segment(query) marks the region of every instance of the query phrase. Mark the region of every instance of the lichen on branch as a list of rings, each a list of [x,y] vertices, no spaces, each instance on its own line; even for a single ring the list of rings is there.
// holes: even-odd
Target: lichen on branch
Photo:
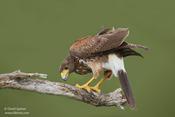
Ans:
[[[120,107],[121,109],[125,108],[123,106],[126,102],[126,100],[124,96],[123,96],[120,88],[115,90],[115,91],[105,94],[101,93],[100,94],[93,92],[88,92],[71,85],[58,82],[52,82],[48,80],[44,79],[37,79],[40,78],[47,78],[47,74],[35,73],[28,73],[22,72],[18,70],[19,71],[11,72],[13,73],[0,74],[0,90],[2,90],[4,88],[8,88],[15,89],[24,90],[41,93],[61,96],[64,96],[80,101],[96,106],[113,106]]]

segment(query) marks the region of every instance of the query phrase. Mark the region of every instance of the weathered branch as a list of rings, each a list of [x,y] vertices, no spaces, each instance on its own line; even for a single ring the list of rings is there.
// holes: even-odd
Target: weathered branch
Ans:
[[[18,71],[15,71],[15,72],[4,74],[0,74],[0,88],[8,88],[26,90],[40,93],[56,95],[60,95],[70,97],[72,98],[95,106],[117,106],[123,108],[122,105],[126,103],[126,100],[122,94],[120,88],[116,90],[113,92],[106,94],[98,94],[94,92],[90,92],[90,93],[84,90],[77,88],[76,87],[71,85],[65,84],[58,82],[53,82],[46,80],[36,79],[36,77],[45,78],[47,77],[47,74],[33,73],[26,73]]]

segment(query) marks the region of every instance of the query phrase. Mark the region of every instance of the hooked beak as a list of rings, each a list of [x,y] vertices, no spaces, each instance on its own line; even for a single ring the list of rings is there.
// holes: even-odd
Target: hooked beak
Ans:
[[[70,70],[64,70],[61,72],[61,76],[62,80],[66,81],[68,79],[69,71]]]

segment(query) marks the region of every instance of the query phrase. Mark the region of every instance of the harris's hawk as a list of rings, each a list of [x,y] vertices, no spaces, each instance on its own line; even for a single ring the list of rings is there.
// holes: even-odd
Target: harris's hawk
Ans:
[[[128,78],[126,70],[125,70],[123,58],[125,57],[134,55],[144,57],[139,53],[132,49],[135,48],[140,48],[147,49],[147,48],[141,45],[127,43],[125,40],[129,34],[129,30],[126,28],[107,28],[102,30],[98,33],[96,35],[90,36],[85,37],[78,40],[71,45],[69,52],[69,56],[65,58],[64,62],[63,63],[60,67],[60,72],[63,80],[67,80],[69,74],[74,72],[81,75],[89,73],[92,73],[93,75],[91,79],[89,81],[82,85],[76,84],[76,87],[86,90],[89,92],[91,91],[100,92],[100,87],[105,80],[111,78],[112,74],[116,77],[118,77],[123,91],[128,103],[131,108],[135,108],[135,101],[132,92],[130,84],[128,80]],[[104,78],[99,81],[95,86],[90,86],[90,84],[93,80],[97,79],[99,75],[102,70],[104,73]]]

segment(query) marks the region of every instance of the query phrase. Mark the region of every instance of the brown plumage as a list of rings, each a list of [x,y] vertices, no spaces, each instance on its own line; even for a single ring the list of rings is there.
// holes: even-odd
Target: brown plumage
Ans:
[[[124,41],[127,36],[128,36],[129,32],[127,28],[119,28],[115,30],[109,30],[103,31],[94,36],[89,36],[80,40],[76,41],[70,48],[70,53],[73,57],[74,56],[82,58],[90,57],[92,54],[97,53],[104,51],[111,50],[111,49],[119,47]]]
[[[81,86],[77,84],[76,86],[80,88],[84,89],[88,91],[93,91],[100,92],[99,88],[101,85],[105,80],[106,79],[110,78],[113,73],[115,77],[119,77],[121,85],[122,88],[128,102],[129,106],[133,108],[135,107],[135,103],[131,88],[128,81],[127,77],[127,73],[124,67],[123,58],[123,57],[130,56],[134,55],[144,57],[139,53],[132,49],[135,48],[139,48],[148,49],[142,45],[132,44],[125,42],[126,37],[129,35],[129,30],[126,28],[121,28],[113,29],[107,28],[100,31],[100,32],[93,36],[88,36],[78,40],[71,45],[69,51],[70,49],[70,54],[64,61],[60,68],[60,71],[63,79],[66,80],[68,75],[69,74],[73,72],[83,75],[89,73],[93,73],[93,75],[92,79],[85,84]],[[92,81],[98,77],[101,71],[104,71],[104,79],[99,82],[96,86],[92,87],[88,86]]]

